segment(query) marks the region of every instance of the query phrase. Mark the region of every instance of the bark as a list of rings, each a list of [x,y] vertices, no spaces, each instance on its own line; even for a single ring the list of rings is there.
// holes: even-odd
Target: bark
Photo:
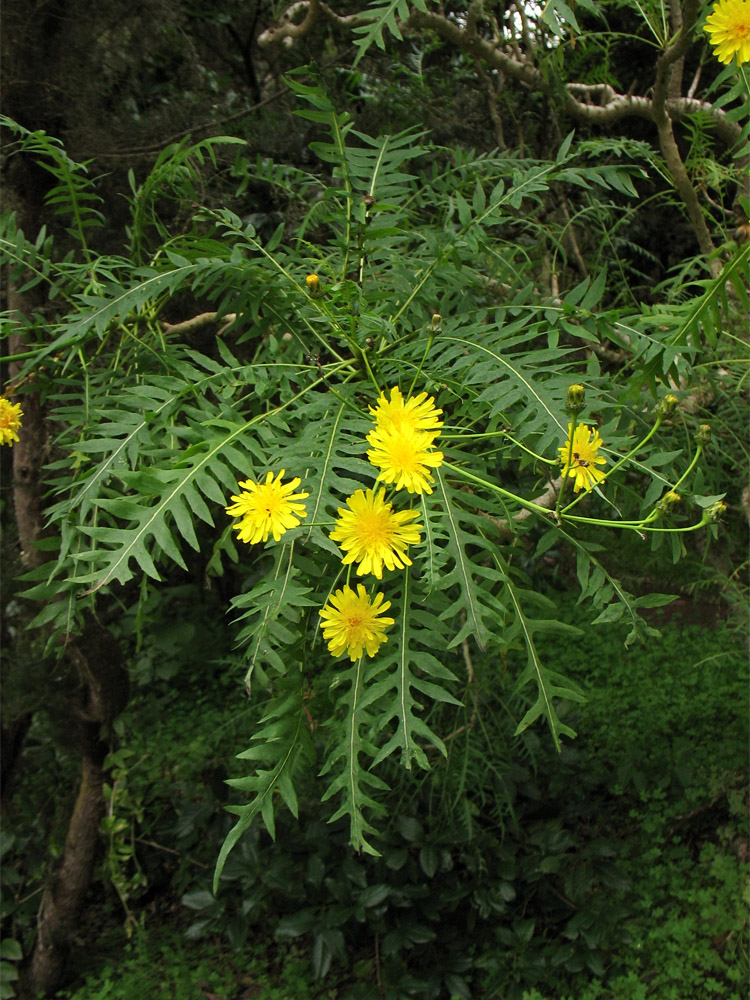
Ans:
[[[109,631],[92,621],[79,638],[71,641],[66,648],[66,655],[76,669],[80,684],[78,695],[71,700],[70,722],[74,741],[81,750],[82,762],[80,785],[66,835],[60,867],[53,883],[44,893],[37,920],[38,932],[25,984],[30,995],[52,993],[60,984],[86,895],[92,880],[100,836],[100,823],[104,813],[103,783],[105,778],[104,763],[108,750],[107,733],[112,721],[126,706],[129,691],[128,676],[119,646]]]
[[[698,0],[687,0],[682,16],[682,31],[671,45],[663,51],[657,62],[656,80],[653,92],[653,119],[658,131],[660,146],[676,188],[684,203],[700,248],[707,258],[712,258],[715,248],[703,214],[697,194],[680,155],[667,105],[667,100],[676,67],[680,66],[691,40],[691,33],[698,17]],[[721,271],[721,262],[714,259],[710,261],[711,272],[715,278]]]
[[[104,812],[104,802],[102,788],[104,773],[100,762],[84,755],[80,787],[69,825],[65,841],[62,865],[54,885],[45,892],[38,918],[38,934],[28,975],[27,984],[30,995],[36,996],[37,992],[50,993],[60,982],[64,972],[72,938],[85,894],[91,881],[99,838],[99,824]]]

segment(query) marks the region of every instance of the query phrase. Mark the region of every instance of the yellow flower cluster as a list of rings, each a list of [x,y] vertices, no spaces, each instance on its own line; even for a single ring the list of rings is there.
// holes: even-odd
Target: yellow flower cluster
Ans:
[[[375,407],[369,408],[376,422],[366,440],[373,447],[367,452],[370,462],[380,471],[376,479],[412,493],[431,493],[433,478],[428,470],[439,467],[444,457],[432,447],[442,428],[441,410],[435,408],[434,399],[424,392],[405,401],[398,387],[390,389],[390,399],[382,392]],[[371,575],[382,581],[384,570],[402,569],[412,565],[407,548],[421,542],[422,523],[415,523],[420,515],[415,510],[396,511],[385,498],[385,488],[357,489],[338,510],[338,517],[329,537],[341,547],[345,567],[355,564],[358,576]],[[227,513],[239,519],[234,526],[240,541],[251,543],[266,542],[271,534],[276,542],[288,530],[297,526],[307,513],[303,502],[310,494],[294,492],[302,481],[297,477],[283,484],[284,469],[276,476],[270,471],[263,483],[250,480],[238,483],[242,492],[231,497],[233,503],[226,507]],[[347,652],[353,662],[365,653],[373,657],[386,638],[385,627],[394,624],[394,620],[383,615],[391,605],[380,592],[371,600],[361,583],[356,591],[347,585],[333,593],[320,613],[323,635],[333,657]]]
[[[390,390],[390,402],[382,392],[375,408],[369,407],[375,419],[375,428],[367,435],[367,441],[373,447],[367,452],[369,461],[381,470],[377,478],[400,489],[404,488],[412,494],[431,493],[434,480],[428,469],[439,467],[443,460],[442,452],[430,450],[443,425],[439,417],[442,411],[435,408],[434,399],[423,392],[416,397],[404,400],[398,386]]]
[[[17,432],[21,426],[21,419],[23,412],[20,404],[12,404],[9,400],[4,397],[0,397],[0,444],[6,444],[12,446],[14,442],[20,441]]]
[[[438,467],[443,459],[442,453],[431,449],[442,428],[441,410],[435,408],[434,399],[425,393],[405,400],[398,387],[393,387],[387,396],[382,391],[375,407],[369,407],[376,424],[367,436],[369,461],[380,470],[376,480],[416,494],[431,493],[434,480],[428,469]],[[330,536],[344,552],[342,564],[356,564],[358,576],[371,574],[382,580],[383,570],[401,569],[411,565],[407,547],[421,542],[422,523],[414,523],[420,514],[415,510],[394,511],[392,503],[385,501],[385,488],[356,491],[338,511],[339,517]],[[372,657],[386,640],[385,627],[394,624],[393,618],[381,617],[391,605],[379,591],[371,601],[363,585],[358,583],[356,592],[347,585],[335,592],[321,612],[323,635],[333,656],[347,652],[353,662],[365,652]]]

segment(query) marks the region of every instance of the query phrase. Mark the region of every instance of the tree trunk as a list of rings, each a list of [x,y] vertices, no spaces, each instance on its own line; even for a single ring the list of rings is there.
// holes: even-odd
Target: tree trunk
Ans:
[[[36,996],[39,991],[49,993],[61,982],[71,942],[87,889],[91,882],[99,837],[99,825],[104,810],[102,762],[83,755],[81,785],[71,817],[65,841],[62,865],[54,885],[45,892],[38,918],[38,934],[29,970],[27,983],[30,995]]]
[[[66,648],[66,655],[76,669],[81,685],[78,695],[71,703],[71,724],[75,742],[82,751],[82,766],[80,786],[67,831],[60,867],[53,884],[44,894],[38,916],[38,933],[26,981],[30,994],[34,996],[40,991],[50,993],[59,986],[84,900],[92,880],[100,834],[100,822],[104,812],[103,782],[105,778],[104,763],[109,746],[104,739],[114,719],[126,706],[129,690],[129,679],[118,643],[107,629],[91,621],[79,638],[70,640]]]

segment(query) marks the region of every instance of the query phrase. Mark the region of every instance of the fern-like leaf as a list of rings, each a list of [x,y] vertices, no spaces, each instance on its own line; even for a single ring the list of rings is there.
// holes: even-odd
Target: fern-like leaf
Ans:
[[[320,776],[333,775],[322,798],[323,802],[336,795],[340,795],[340,805],[328,822],[334,822],[344,816],[349,816],[350,842],[353,848],[378,857],[380,852],[368,842],[367,836],[378,832],[365,816],[365,810],[372,816],[383,815],[383,804],[371,796],[376,792],[386,790],[388,785],[364,767],[360,759],[361,753],[371,760],[378,751],[374,739],[376,731],[376,718],[372,712],[371,703],[378,690],[372,683],[381,670],[378,661],[367,663],[364,655],[335,674],[336,690],[342,690],[336,702],[337,713],[330,721],[332,733],[331,742]]]
[[[245,805],[229,807],[229,811],[240,818],[225,839],[218,856],[213,883],[214,894],[218,889],[220,877],[228,856],[240,837],[249,827],[259,813],[271,837],[275,839],[275,810],[274,793],[278,791],[281,798],[296,818],[298,811],[297,797],[294,786],[294,771],[304,762],[309,764],[313,754],[312,742],[306,723],[303,695],[298,691],[274,702],[261,721],[261,726],[253,736],[255,744],[238,755],[239,759],[256,761],[258,766],[252,776],[227,780],[230,786],[253,795],[251,802]]]
[[[543,605],[553,617],[556,610],[553,603],[539,594],[516,587],[508,577],[506,581],[507,590],[515,611],[515,619],[506,633],[505,639],[509,644],[519,637],[527,650],[527,664],[517,682],[517,689],[521,690],[529,683],[537,684],[537,697],[517,726],[515,735],[522,733],[540,717],[546,718],[555,746],[559,752],[561,736],[575,737],[575,731],[560,720],[555,703],[556,698],[580,702],[586,700],[579,686],[543,664],[536,647],[535,636],[542,632],[553,632],[564,637],[577,637],[582,634],[580,629],[565,624],[552,617],[544,619],[530,617],[523,608],[522,599]]]
[[[419,741],[426,740],[446,755],[445,744],[423,718],[424,701],[462,705],[446,688],[444,684],[455,682],[455,675],[430,652],[445,642],[445,626],[424,602],[406,569],[399,597],[391,584],[388,593],[392,606],[389,613],[396,618],[396,626],[385,649],[379,653],[380,679],[368,694],[384,706],[377,723],[378,733],[393,732],[374,758],[373,767],[398,750],[402,766],[410,768],[413,760],[425,770],[429,769],[427,757]]]

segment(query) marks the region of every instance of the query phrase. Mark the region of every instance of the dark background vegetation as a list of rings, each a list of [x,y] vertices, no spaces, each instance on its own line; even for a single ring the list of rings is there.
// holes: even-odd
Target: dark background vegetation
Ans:
[[[107,737],[105,808],[93,882],[87,892],[58,996],[79,1000],[165,996],[179,998],[466,997],[687,1000],[692,997],[740,998],[748,973],[747,897],[747,659],[743,583],[747,546],[745,512],[736,504],[718,541],[706,552],[706,535],[692,536],[686,560],[676,568],[663,550],[647,556],[629,539],[614,552],[619,574],[639,593],[654,586],[681,599],[657,620],[664,637],[625,652],[620,629],[603,627],[552,652],[589,696],[584,706],[567,706],[579,738],[556,756],[541,727],[515,739],[512,733],[526,706],[514,689],[514,663],[476,661],[471,724],[451,739],[449,759],[422,776],[392,771],[393,797],[377,860],[355,855],[347,846],[347,832],[310,788],[297,822],[282,812],[275,842],[256,824],[231,855],[217,899],[209,892],[218,847],[231,825],[225,779],[237,773],[233,754],[259,720],[241,687],[243,669],[225,607],[244,582],[240,568],[208,582],[203,558],[194,556],[188,575],[176,571],[133,617],[128,600],[112,604],[106,624],[124,652],[131,698]],[[226,133],[245,139],[250,160],[257,156],[316,172],[325,170],[309,147],[315,129],[298,117],[283,72],[315,62],[338,104],[371,136],[419,125],[437,146],[487,151],[497,146],[550,157],[572,126],[558,104],[529,88],[505,86],[439,36],[409,34],[357,63],[351,37],[322,22],[293,46],[260,49],[257,35],[274,22],[271,4],[161,0],[156,2],[8,1],[4,5],[2,80],[4,114],[59,138],[73,160],[89,161],[108,223],[96,236],[95,250],[117,252],[124,240],[128,175],[142,178],[168,143]],[[3,954],[10,967],[30,955],[41,894],[56,872],[80,780],[80,733],[70,723],[71,673],[25,625],[31,615],[14,579],[23,571],[11,497],[11,455],[2,454],[4,688],[2,882],[4,935],[20,946]],[[652,174],[620,237],[628,278],[610,299],[651,302],[671,269],[698,270],[696,237],[667,182]],[[237,195],[238,175],[230,149],[206,179],[205,204],[227,205],[268,234],[282,220],[293,231],[300,209],[254,178]],[[28,232],[58,225],[43,203],[51,180],[28,155],[3,162],[7,205],[17,210]],[[620,90],[645,89],[653,76],[653,49],[635,36],[615,47],[605,74]],[[532,572],[569,622],[576,622],[570,552],[552,550]],[[596,80],[602,69],[580,44],[568,68],[575,78]],[[720,411],[730,438],[744,440],[746,409],[736,401]],[[176,231],[190,227],[193,205],[173,201],[160,206]],[[619,136],[653,142],[647,123],[629,118],[612,129]],[[612,10],[612,28],[644,34],[632,11]],[[581,277],[571,246],[559,278],[568,287]],[[717,477],[737,475],[734,455],[717,450]],[[201,307],[184,297],[172,305],[175,323]],[[549,202],[543,210],[562,220],[570,205]],[[58,305],[38,297],[30,306],[52,316]],[[727,196],[719,243],[733,226]],[[576,235],[585,259],[588,235],[584,225]],[[686,76],[701,56],[698,47],[687,57]]]

